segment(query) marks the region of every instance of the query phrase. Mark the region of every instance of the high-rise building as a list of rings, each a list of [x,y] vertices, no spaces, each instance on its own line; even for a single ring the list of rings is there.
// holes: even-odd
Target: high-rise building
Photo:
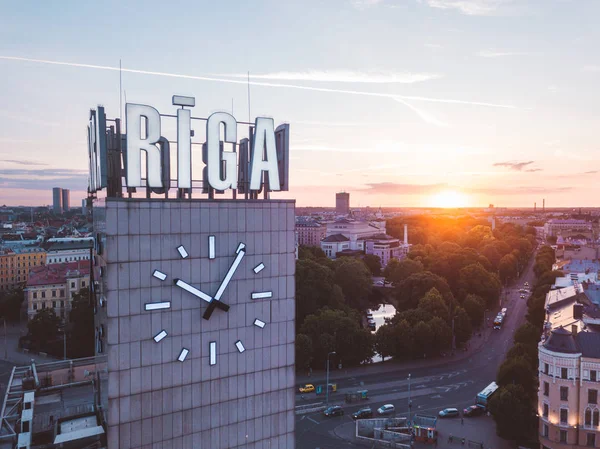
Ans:
[[[57,187],[56,187],[54,188],[53,189],[53,210],[55,214],[62,214],[63,210],[62,200],[63,202],[62,189]]]
[[[346,215],[350,213],[350,197],[349,193],[343,192],[339,192],[341,193],[336,193],[336,213],[339,215]]]
[[[70,190],[68,189],[62,189],[62,204],[63,212],[66,212],[70,210]]]

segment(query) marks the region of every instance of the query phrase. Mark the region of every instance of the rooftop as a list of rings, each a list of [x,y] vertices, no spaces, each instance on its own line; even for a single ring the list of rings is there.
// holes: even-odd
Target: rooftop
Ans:
[[[341,234],[333,234],[320,241],[327,243],[346,242],[350,241],[350,239]]]
[[[27,285],[28,287],[35,286],[53,284],[60,284],[65,283],[68,278],[89,275],[90,269],[90,260],[82,260],[73,262],[54,264],[38,267],[31,269]]]

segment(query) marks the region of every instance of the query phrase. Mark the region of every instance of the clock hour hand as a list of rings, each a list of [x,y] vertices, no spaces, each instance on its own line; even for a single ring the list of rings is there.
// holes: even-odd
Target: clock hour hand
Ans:
[[[225,290],[238,267],[242,259],[245,255],[245,250],[243,247],[238,249],[237,254],[225,277],[221,283],[209,306],[204,313],[203,318],[207,320],[211,317],[212,313],[216,307],[223,308],[219,305],[223,303],[221,303],[220,299],[222,295]]]
[[[180,279],[174,279],[174,284],[184,290],[205,301],[212,304],[213,300],[210,296]],[[220,308],[225,311],[229,310],[229,306],[221,302],[216,306]]]

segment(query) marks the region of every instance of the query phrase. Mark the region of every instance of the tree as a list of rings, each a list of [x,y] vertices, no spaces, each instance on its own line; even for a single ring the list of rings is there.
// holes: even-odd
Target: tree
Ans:
[[[313,347],[311,338],[307,335],[303,334],[298,334],[296,337],[295,347],[296,349],[296,367],[299,369],[308,369],[311,365],[313,351]]]
[[[426,310],[419,308],[415,309],[410,309],[398,312],[398,310],[392,319],[392,323],[395,324],[404,321],[411,327],[415,325],[420,321],[428,322],[433,318],[431,314]]]
[[[536,424],[535,413],[528,395],[521,385],[509,385],[500,388],[490,399],[489,404],[490,411],[493,416],[496,423],[496,431],[498,435],[505,439],[521,441],[527,441],[536,430]]]
[[[497,378],[497,382],[499,386],[505,386],[511,384],[521,385],[530,399],[537,391],[537,381],[532,371],[531,362],[525,357],[518,356],[513,358],[507,358],[498,369]]]
[[[477,295],[484,299],[487,305],[490,306],[497,304],[501,290],[501,285],[497,277],[487,271],[479,264],[471,264],[461,269],[459,273],[459,287],[461,291],[460,296],[465,297],[469,293]]]
[[[439,317],[434,317],[427,323],[432,330],[433,334],[432,348],[438,353],[451,347],[452,340],[452,331],[450,327],[447,322],[443,319]]]
[[[326,259],[327,257],[324,251],[319,247],[300,245],[298,249],[298,256],[300,260],[308,259],[312,260],[321,259]]]
[[[501,258],[498,268],[501,281],[505,283],[505,284],[511,280],[517,277],[518,269],[518,263],[517,259],[511,254],[507,254]]]
[[[336,351],[338,359],[346,365],[354,366],[371,359],[373,355],[373,337],[369,330],[360,328],[357,315],[340,310],[321,309],[317,313],[307,316],[299,332],[307,335],[313,343],[313,366],[321,366],[325,364],[328,352]]]
[[[465,309],[461,307],[456,307],[454,314],[454,334],[456,338],[456,343],[460,345],[461,344],[467,342],[470,338],[472,333],[472,329],[471,320]]]
[[[93,308],[90,303],[88,289],[81,289],[79,292],[73,295],[72,304],[72,308],[69,314],[69,321],[72,327],[69,338],[69,342],[67,346],[70,358],[92,357],[95,353],[94,342],[95,337],[94,332],[94,317]]]
[[[445,303],[442,296],[436,288],[434,287],[426,293],[424,297],[419,300],[418,308],[426,311],[434,317],[439,317],[445,320],[448,320],[449,314],[448,306]]]
[[[55,341],[59,334],[59,328],[61,321],[52,308],[39,310],[37,313],[27,324],[28,330],[28,336],[32,343],[39,348],[43,347],[49,342]]]
[[[536,346],[540,338],[540,335],[538,330],[534,324],[527,322],[519,327],[515,332],[514,337],[514,343],[522,343],[526,345],[532,346]]]
[[[358,310],[364,310],[368,308],[368,299],[372,289],[372,277],[370,272],[364,262],[358,259],[350,258],[340,258],[335,263],[335,270],[334,275],[335,281],[341,288],[348,305]]]
[[[384,275],[389,282],[395,283],[399,283],[413,274],[423,272],[423,265],[420,261],[407,258],[400,261],[396,259],[390,260],[384,270]]]
[[[495,244],[487,244],[483,249],[481,253],[484,257],[485,256],[494,268],[497,269],[500,261],[502,257],[496,248]]]
[[[298,328],[300,328],[306,316],[314,313],[319,309],[323,307],[338,308],[343,305],[343,295],[339,287],[335,284],[333,271],[326,267],[312,260],[298,260],[296,264],[296,315]]]
[[[483,322],[485,307],[485,303],[483,299],[477,295],[469,294],[465,299],[462,304],[470,319],[473,326],[479,326]]]
[[[530,364],[530,368],[534,372],[538,362],[538,350],[537,346],[522,344],[524,343],[515,343],[508,352],[506,356],[506,360],[512,359],[520,357],[526,359]]]
[[[379,256],[371,254],[368,254],[364,256],[363,260],[365,264],[368,268],[373,276],[379,276],[381,273],[381,260]],[[394,260],[396,259],[391,259]]]
[[[21,308],[24,298],[23,288],[19,287],[12,290],[0,292],[0,318],[4,318],[10,322],[14,322],[19,321]]]
[[[383,358],[390,356],[394,354],[395,344],[395,330],[392,324],[385,324],[380,326],[375,335],[375,351]]]
[[[414,337],[411,326],[408,321],[403,320],[393,325],[394,348],[392,354],[396,359],[404,359],[412,357],[414,349]]]
[[[434,339],[434,335],[433,331],[429,325],[422,321],[413,326],[412,332],[414,337],[414,353],[416,357],[420,357],[422,354],[424,358],[428,352],[431,354],[431,350]]]
[[[396,285],[396,295],[399,309],[403,310],[416,308],[420,299],[432,288],[436,288],[441,294],[447,304],[449,304],[454,300],[449,285],[442,277],[427,271],[413,274]]]

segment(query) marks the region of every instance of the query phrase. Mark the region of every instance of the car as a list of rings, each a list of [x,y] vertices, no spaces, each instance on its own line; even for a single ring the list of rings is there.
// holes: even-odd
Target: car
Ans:
[[[468,417],[472,417],[481,415],[485,413],[485,409],[482,407],[477,405],[473,405],[468,407],[463,410],[463,416]]]
[[[524,285],[524,287],[529,287],[529,283],[527,282],[525,282]]]
[[[394,405],[390,404],[386,404],[377,409],[377,414],[380,415],[387,415],[392,414],[395,412],[395,408]]]
[[[522,293],[520,296],[521,299],[524,299],[525,297],[524,293],[523,295]]]
[[[308,393],[316,391],[314,385],[310,384],[307,384],[302,387],[299,388],[299,392],[302,393]]]
[[[454,408],[448,408],[441,410],[439,413],[439,417],[444,418],[454,417],[459,416],[459,412],[458,409]]]
[[[352,416],[353,419],[364,419],[371,418],[373,415],[372,409],[368,407],[359,410],[353,413]]]
[[[329,407],[323,411],[323,414],[327,417],[339,416],[343,416],[344,415],[344,411],[342,407],[340,406],[331,406]]]

